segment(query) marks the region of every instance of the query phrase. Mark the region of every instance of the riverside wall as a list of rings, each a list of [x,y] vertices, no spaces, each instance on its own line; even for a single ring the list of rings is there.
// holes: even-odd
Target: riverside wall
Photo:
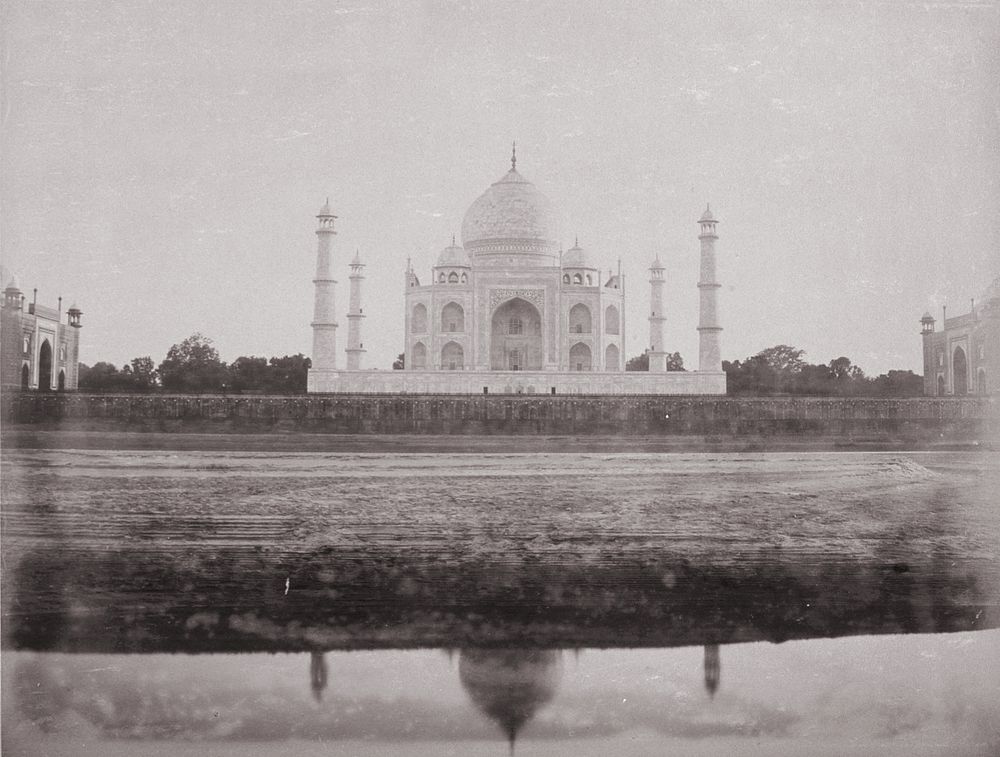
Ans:
[[[193,395],[117,395],[6,393],[2,398],[2,418],[7,427],[85,431],[173,432],[196,433],[247,433],[292,432],[340,434],[571,435],[667,436],[671,435],[736,436],[801,435],[856,439],[890,437],[915,441],[1000,440],[1000,397],[882,399],[789,397],[751,398],[697,396],[379,395],[231,396]]]

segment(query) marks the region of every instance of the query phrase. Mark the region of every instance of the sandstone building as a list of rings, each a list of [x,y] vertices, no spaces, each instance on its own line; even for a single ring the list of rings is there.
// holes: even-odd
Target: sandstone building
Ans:
[[[1000,392],[1000,277],[996,277],[978,301],[973,299],[969,313],[947,318],[946,311],[942,319],[943,330],[937,332],[935,320],[928,311],[921,319],[923,344],[924,394],[930,396],[959,396],[971,394],[986,395]]]
[[[4,391],[15,390],[65,391],[78,389],[79,336],[82,312],[74,305],[66,311],[64,323],[61,297],[56,308],[39,305],[36,300],[27,304],[16,279],[12,278],[4,289],[0,318],[0,377]]]
[[[351,263],[346,368],[337,367],[337,329],[334,267],[335,217],[327,201],[319,215],[312,363],[308,384],[309,392],[685,394],[724,394],[726,385],[720,357],[715,247],[717,221],[707,209],[701,218],[700,343],[698,371],[667,372],[664,339],[665,309],[663,290],[665,269],[658,257],[650,266],[649,372],[625,372],[628,342],[624,327],[627,299],[624,277],[577,243],[567,251],[560,250],[557,216],[549,199],[518,171],[515,151],[508,171],[471,204],[463,219],[461,245],[455,239],[441,251],[428,279],[422,281],[408,260],[403,277],[406,312],[404,327],[405,371],[365,370],[361,364],[365,353],[361,333],[364,316],[362,304],[363,264],[357,255]],[[632,338],[634,352],[644,351],[640,340]]]

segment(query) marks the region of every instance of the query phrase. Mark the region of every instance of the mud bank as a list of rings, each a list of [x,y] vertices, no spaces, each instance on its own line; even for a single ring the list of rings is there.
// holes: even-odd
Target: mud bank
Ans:
[[[1000,484],[995,455],[966,453],[608,454],[408,454],[34,450],[7,450],[3,455],[4,643],[17,648],[75,651],[232,651],[476,645],[660,646],[861,634],[973,630],[999,626],[1000,522],[993,496]]]

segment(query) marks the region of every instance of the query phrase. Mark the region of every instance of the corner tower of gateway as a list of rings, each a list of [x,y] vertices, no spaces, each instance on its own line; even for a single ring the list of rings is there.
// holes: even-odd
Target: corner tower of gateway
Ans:
[[[940,332],[936,327],[937,322],[928,311],[920,319],[923,347],[924,395],[931,396],[997,395],[1000,391],[1000,276],[997,276],[978,299],[971,299],[968,312],[950,316],[943,308]]]
[[[360,342],[359,268],[352,266],[348,370],[338,370],[331,354],[336,327],[331,256],[332,221],[328,231],[323,221],[333,215],[320,215],[313,367],[309,374],[309,392],[371,393],[684,394],[725,394],[726,381],[718,354],[714,244],[707,247],[702,237],[702,317],[698,327],[702,337],[702,359],[698,371],[666,372],[664,339],[667,319],[663,303],[664,267],[657,262],[652,293],[650,371],[625,372],[626,277],[607,266],[621,251],[593,252],[576,241],[570,249],[561,251],[558,216],[549,198],[518,170],[515,151],[508,170],[471,203],[461,223],[461,244],[454,238],[438,254],[429,279],[423,282],[407,259],[404,272],[404,370],[359,370]],[[682,314],[670,314],[669,323],[683,322]],[[705,339],[714,340],[706,351]]]

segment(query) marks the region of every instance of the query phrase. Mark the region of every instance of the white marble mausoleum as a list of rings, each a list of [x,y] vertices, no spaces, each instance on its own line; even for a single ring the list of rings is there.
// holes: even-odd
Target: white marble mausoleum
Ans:
[[[725,394],[726,380],[721,367],[715,262],[716,221],[708,209],[701,218],[700,353],[697,371],[667,371],[664,342],[663,267],[658,258],[650,265],[649,340],[645,345],[635,337],[627,344],[624,323],[626,296],[623,276],[605,267],[577,243],[567,251],[560,251],[557,218],[549,199],[517,170],[515,152],[510,169],[471,204],[463,220],[461,245],[454,239],[440,253],[428,279],[422,281],[408,260],[405,271],[404,370],[364,370],[361,332],[364,316],[361,300],[364,265],[356,255],[351,263],[346,366],[337,366],[334,263],[335,218],[327,202],[319,214],[312,362],[307,389],[314,393]],[[626,372],[627,346],[636,354],[649,352],[649,371]]]

